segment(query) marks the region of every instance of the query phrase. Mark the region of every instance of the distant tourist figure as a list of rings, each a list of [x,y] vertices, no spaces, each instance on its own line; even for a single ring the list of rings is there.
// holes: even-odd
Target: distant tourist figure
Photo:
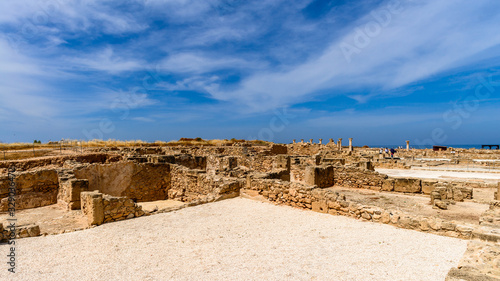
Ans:
[[[390,150],[391,158],[394,158],[394,153],[396,152],[395,149],[391,148]]]
[[[379,150],[379,154],[382,154],[383,153],[383,149],[381,147]]]
[[[385,153],[388,154],[389,150],[388,152],[388,148],[385,148]]]

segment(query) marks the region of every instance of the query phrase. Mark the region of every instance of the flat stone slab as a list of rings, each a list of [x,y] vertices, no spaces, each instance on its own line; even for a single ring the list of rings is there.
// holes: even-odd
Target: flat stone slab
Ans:
[[[176,210],[187,206],[187,203],[174,200],[158,200],[160,201],[142,202],[136,203],[141,206],[142,206],[142,210],[147,213],[158,212],[162,212]]]

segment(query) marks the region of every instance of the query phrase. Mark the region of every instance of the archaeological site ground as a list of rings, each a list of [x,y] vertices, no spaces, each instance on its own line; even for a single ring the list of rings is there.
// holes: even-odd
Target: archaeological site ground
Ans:
[[[0,161],[0,251],[4,260],[0,278],[8,280],[10,242],[15,241],[15,280],[51,279],[56,280],[111,280],[118,279],[157,280],[175,279],[314,280],[500,280],[500,151],[481,149],[399,149],[393,158],[377,148],[348,146],[331,139],[327,142],[310,140],[281,144],[252,141],[231,141],[212,143],[197,139],[174,143],[142,143],[131,145],[74,146],[67,150],[57,143],[45,151],[6,149],[5,160]],[[14,217],[16,228],[10,227]]]

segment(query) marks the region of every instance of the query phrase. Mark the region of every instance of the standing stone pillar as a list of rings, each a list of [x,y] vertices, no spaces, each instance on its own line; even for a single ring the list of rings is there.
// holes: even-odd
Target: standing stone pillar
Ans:
[[[294,140],[293,138],[293,144],[297,143],[296,142],[295,138]]]
[[[310,139],[310,142],[308,143],[313,144],[313,139]]]
[[[499,181],[497,188],[496,196],[495,200],[499,200],[500,202],[500,183]]]
[[[322,139],[319,139],[319,144],[322,144]]]
[[[342,149],[342,138],[339,138],[337,143],[339,151],[340,150]]]
[[[410,141],[407,140],[406,143],[406,150],[409,151],[410,149],[410,144],[409,146],[410,142]]]
[[[349,151],[353,151],[353,147],[352,142],[353,138],[349,138]]]

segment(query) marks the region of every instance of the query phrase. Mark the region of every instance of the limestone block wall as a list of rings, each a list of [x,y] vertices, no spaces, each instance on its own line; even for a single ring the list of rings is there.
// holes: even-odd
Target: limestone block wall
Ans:
[[[487,281],[500,280],[500,244],[496,243],[490,243],[482,241],[469,241],[466,252],[456,268],[452,268],[448,273],[446,280],[448,281],[459,280],[483,280]]]
[[[500,228],[500,201],[494,201],[490,203],[490,206],[488,210],[481,215],[480,220],[480,225],[485,226],[495,227],[496,228]]]
[[[58,204],[64,207],[69,210],[76,210],[81,208],[80,193],[85,191],[89,191],[89,181],[85,179],[73,179],[75,178],[60,182],[58,197]]]
[[[226,173],[231,170],[235,169],[238,165],[238,157],[232,156],[213,155],[207,157],[206,172],[212,175],[223,173]]]
[[[388,178],[388,176],[369,170],[363,169],[358,167],[338,166],[334,166],[334,184],[340,186],[354,188],[358,188],[378,190],[382,190],[383,184]],[[393,191],[393,187],[392,190],[387,191]]]
[[[318,155],[314,155],[312,156],[291,156],[290,159],[291,164],[290,169],[290,180],[294,182],[303,182],[305,179],[305,172],[307,167],[312,165],[315,166],[320,164],[321,162],[321,157]]]
[[[177,165],[172,165],[170,170],[171,176],[171,186],[168,192],[168,198],[185,202],[191,202],[195,201],[204,202],[208,202],[239,196],[239,190],[244,181],[233,178],[227,178],[208,174],[202,170],[193,170]]]
[[[188,154],[178,154],[180,155],[175,155],[175,164],[181,165],[191,169],[195,169],[206,170],[207,168],[207,157],[203,156],[195,156]]]
[[[87,191],[81,193],[82,211],[86,217],[89,225],[99,225],[104,223],[139,217],[144,215],[144,211],[142,211],[142,207],[133,202],[131,199],[124,197],[117,197],[103,194],[96,191],[91,192]]]
[[[305,172],[304,178],[304,182],[309,185],[313,185],[322,188],[330,187],[334,185],[334,170],[333,166],[307,166]]]
[[[336,192],[326,189],[315,188],[301,183],[286,182],[278,180],[262,179],[254,179],[250,178],[247,182],[245,191],[250,190],[257,196],[261,196],[274,203],[309,209],[319,212],[335,215],[347,216],[362,220],[376,222],[393,225],[398,227],[449,236],[470,239],[475,231],[475,226],[471,225],[460,224],[434,217],[426,217],[409,214],[396,210],[386,210],[375,206],[363,205],[349,200],[342,193]]]
[[[276,144],[272,144],[268,154],[271,155],[287,154],[288,152],[287,146],[286,145]]]
[[[74,174],[77,179],[89,179],[89,190],[99,190],[100,192],[114,196],[125,196],[130,198],[137,202],[153,201],[166,199],[168,190],[170,186],[170,164],[160,163],[138,163],[130,161],[126,161],[109,164],[93,164],[74,169]]]
[[[35,208],[50,205],[57,203],[57,195],[59,182],[57,172],[51,169],[47,169],[43,170],[39,170],[23,172],[16,172],[15,183],[16,181],[16,192],[15,199],[16,209],[20,210],[23,209]],[[0,177],[0,211],[8,211],[9,184],[10,182],[7,176]]]
[[[105,153],[89,153],[91,154],[73,155],[60,156],[48,157],[44,157],[40,159],[13,160],[9,161],[0,161],[0,169],[15,166],[17,170],[27,170],[39,167],[50,165],[56,165],[62,167],[65,161],[69,160],[76,161],[82,163],[98,163],[115,162],[121,160],[121,156],[117,155],[112,155]]]
[[[8,228],[8,225],[5,229],[2,223],[0,223],[0,241],[7,241],[11,239],[16,239],[23,238],[40,236],[40,228],[39,226],[35,224],[21,225],[16,225],[15,231],[14,232],[13,230]]]

